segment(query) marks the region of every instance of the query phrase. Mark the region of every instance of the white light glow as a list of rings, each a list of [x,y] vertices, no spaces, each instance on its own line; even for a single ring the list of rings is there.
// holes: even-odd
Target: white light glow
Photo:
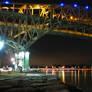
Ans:
[[[4,46],[4,41],[0,41],[0,51]]]
[[[12,56],[11,61],[15,61],[15,57],[14,59]]]

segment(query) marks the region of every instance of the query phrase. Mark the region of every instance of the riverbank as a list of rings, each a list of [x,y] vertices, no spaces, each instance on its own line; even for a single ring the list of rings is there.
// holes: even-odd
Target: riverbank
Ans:
[[[38,92],[36,91],[41,92],[51,92],[49,91],[56,92],[83,92],[81,89],[77,88],[77,87],[62,83],[60,80],[59,81],[55,75],[40,73],[12,73],[8,74],[6,73],[5,75],[5,72],[2,76],[2,73],[0,77],[3,76],[5,77],[0,78],[0,91],[5,92]],[[16,78],[15,76],[16,74]]]

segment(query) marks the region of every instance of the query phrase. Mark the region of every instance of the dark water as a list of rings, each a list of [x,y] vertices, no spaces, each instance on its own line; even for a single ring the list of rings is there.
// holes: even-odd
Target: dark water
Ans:
[[[79,70],[77,71],[62,71],[58,72],[58,76],[62,82],[69,84],[75,85],[79,87],[80,88],[82,88],[84,92],[92,92],[92,70]]]

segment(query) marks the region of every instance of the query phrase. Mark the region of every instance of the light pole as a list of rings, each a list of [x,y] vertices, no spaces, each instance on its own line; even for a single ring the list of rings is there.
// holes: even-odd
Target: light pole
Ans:
[[[80,21],[80,6],[79,5],[75,3],[74,5],[73,3],[73,7],[78,9],[78,13],[79,19]]]
[[[63,7],[66,5],[63,3],[58,4],[61,6],[61,18],[62,20],[64,15],[63,14]]]
[[[88,19],[88,14],[87,10],[88,11],[90,7],[87,5],[84,7],[86,11],[86,14],[86,15]]]

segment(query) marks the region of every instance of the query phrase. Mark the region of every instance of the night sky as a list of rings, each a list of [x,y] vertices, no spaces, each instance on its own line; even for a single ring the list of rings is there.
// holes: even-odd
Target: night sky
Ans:
[[[21,2],[25,3],[23,2],[28,3],[57,3],[58,5],[59,2],[63,2],[67,4],[69,4],[76,3],[76,2],[82,5],[88,5],[86,4],[92,5],[92,0],[11,0],[9,1],[16,2]],[[2,1],[3,0],[1,0],[1,1]]]
[[[92,64],[92,38],[90,39],[83,39],[80,37],[75,37],[65,36],[61,35],[63,36],[55,35],[46,35],[40,39],[33,45],[31,49],[32,57],[31,64],[44,64],[48,65],[51,64],[49,65],[56,64]]]
[[[50,65],[55,64],[92,64],[92,38],[91,40],[87,39],[83,39],[74,37],[75,38],[67,37],[52,35],[46,35],[43,37],[34,44],[31,48],[31,56],[32,54],[31,64],[41,65],[44,64]],[[81,5],[88,5],[86,4],[92,5],[92,1],[90,0],[11,0],[14,1],[18,2],[21,1],[19,2],[35,3],[50,3],[55,4],[61,2],[65,2],[67,4],[72,4],[76,2],[80,4]]]

